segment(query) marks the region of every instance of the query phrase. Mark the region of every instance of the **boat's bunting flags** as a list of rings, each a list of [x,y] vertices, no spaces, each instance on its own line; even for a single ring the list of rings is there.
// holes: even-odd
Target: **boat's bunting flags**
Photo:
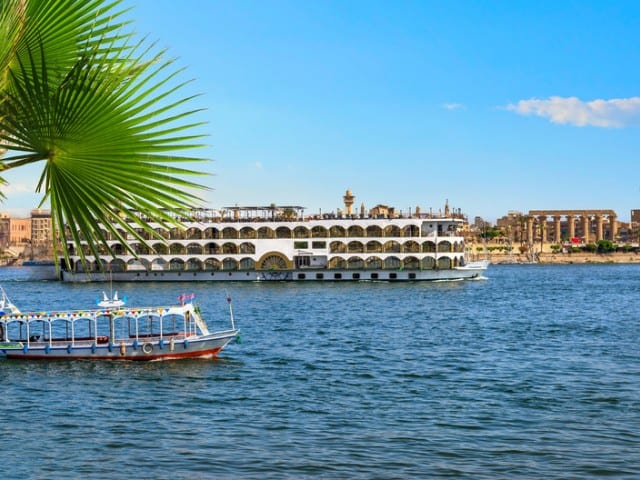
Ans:
[[[178,297],[180,303],[183,304],[187,302],[188,301],[193,301],[195,297],[195,293],[190,293],[192,294],[183,294]]]

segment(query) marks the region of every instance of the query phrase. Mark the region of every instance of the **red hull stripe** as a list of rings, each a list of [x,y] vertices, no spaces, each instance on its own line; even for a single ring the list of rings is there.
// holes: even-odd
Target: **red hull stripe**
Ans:
[[[49,354],[41,355],[19,354],[18,355],[7,353],[7,359],[13,359],[36,360],[90,360],[101,361],[105,360],[110,361],[140,361],[163,360],[171,360],[189,358],[212,357],[216,356],[223,347],[217,347],[219,348],[198,351],[178,353],[175,352],[153,355],[154,354],[130,356],[126,355],[101,356],[97,355],[77,356],[68,355],[60,356]]]

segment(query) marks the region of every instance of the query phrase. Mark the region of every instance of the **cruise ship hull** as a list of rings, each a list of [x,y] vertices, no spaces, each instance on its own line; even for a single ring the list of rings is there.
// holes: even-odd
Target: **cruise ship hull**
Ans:
[[[451,269],[415,270],[342,270],[338,271],[319,269],[280,270],[266,271],[135,271],[102,273],[98,272],[61,272],[62,281],[75,283],[110,281],[126,282],[147,281],[159,282],[192,281],[337,281],[446,281],[469,280],[481,278],[488,265],[486,261],[468,263],[464,266]]]

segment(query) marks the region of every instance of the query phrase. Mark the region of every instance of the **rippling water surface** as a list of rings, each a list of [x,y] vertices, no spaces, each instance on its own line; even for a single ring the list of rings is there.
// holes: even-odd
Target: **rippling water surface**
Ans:
[[[194,293],[211,326],[226,326],[226,294],[231,295],[243,343],[229,345],[217,360],[151,363],[38,362],[0,361],[2,384],[0,433],[2,469],[13,478],[146,478],[166,479],[251,478],[451,478],[461,479],[598,478],[640,478],[640,322],[638,309],[640,265],[571,265],[567,266],[495,266],[487,272],[488,281],[448,283],[364,283],[308,284],[282,283],[114,284],[131,305],[175,302],[180,293]],[[0,283],[18,307],[40,311],[93,306],[104,284],[71,285],[33,280],[27,269],[0,269]]]

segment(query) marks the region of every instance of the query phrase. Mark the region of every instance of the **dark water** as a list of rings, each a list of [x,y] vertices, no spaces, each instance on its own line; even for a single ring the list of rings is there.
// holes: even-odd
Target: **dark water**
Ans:
[[[254,478],[382,478],[530,479],[640,478],[640,265],[569,266],[494,266],[487,274],[490,280],[463,283],[225,284],[117,284],[117,289],[135,304],[175,301],[180,293],[194,292],[205,314],[224,315],[226,290],[233,297],[237,321],[243,332],[243,344],[231,344],[217,360],[139,364],[75,362],[40,363],[0,362],[2,393],[0,401],[0,461],[7,478],[144,478],[166,479]],[[28,280],[23,269],[0,269],[0,283],[23,311],[92,306],[102,286],[65,284]]]

